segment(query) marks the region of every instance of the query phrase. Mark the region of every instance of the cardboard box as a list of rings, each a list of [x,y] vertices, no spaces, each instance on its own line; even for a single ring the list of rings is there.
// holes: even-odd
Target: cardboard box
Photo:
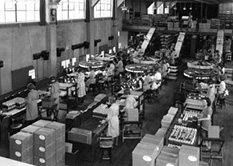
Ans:
[[[56,130],[55,131],[55,138],[57,139],[63,136],[65,136],[65,124],[60,123],[56,122],[53,122],[48,124],[44,127],[47,128]]]
[[[59,148],[65,147],[65,136],[61,136],[63,137],[59,137],[56,141],[56,149],[61,149]]]
[[[55,102],[55,99],[53,98],[44,98],[42,101],[42,107],[47,108],[52,108],[50,107],[54,106]]]
[[[23,132],[30,133],[32,134],[36,131],[40,129],[42,127],[30,125],[20,130]]]
[[[174,117],[174,115],[166,114],[163,118],[161,122],[162,127],[168,127],[166,128],[170,127],[170,125]]]
[[[173,166],[179,166],[178,156],[174,157],[173,155],[161,153],[157,158],[156,161],[156,166],[166,166],[170,164]]]
[[[45,158],[36,156],[34,156],[34,164],[37,166],[52,166],[56,165],[55,154],[54,152],[54,154]]]
[[[39,120],[35,122],[31,125],[42,127],[44,127],[53,121],[43,120]]]
[[[33,159],[33,147],[29,147],[31,148],[26,149],[23,151],[21,151],[13,149],[10,150],[10,154],[8,155],[10,155],[10,159],[11,159],[24,162],[28,162],[28,161]]]
[[[34,133],[34,144],[37,144],[42,146],[45,147],[51,144],[55,141],[55,130],[46,128],[42,128],[38,130]]]
[[[208,129],[208,138],[220,138],[220,127],[218,126],[209,126]]]
[[[155,145],[156,145],[156,152],[159,154],[162,149],[164,145],[164,137],[160,137],[153,135],[147,134],[141,139],[140,143],[147,142],[145,143],[149,143]]]
[[[33,147],[33,135],[29,133],[21,132],[19,132],[11,136],[9,140],[10,142],[10,151],[13,150],[19,150],[17,151],[22,152],[31,147]]]
[[[175,157],[178,157],[179,155],[179,153],[180,149],[166,146],[164,146],[161,151],[161,154],[166,154],[171,155]]]
[[[182,145],[180,150],[179,153],[179,166],[199,166],[199,163],[200,151],[198,147],[189,146],[185,145]]]
[[[46,158],[46,156],[50,156],[54,153],[56,152],[55,143],[56,142],[54,142],[50,144],[45,147],[37,144],[34,145],[34,155],[39,157]]]
[[[128,108],[127,108],[126,112],[127,110],[127,117],[128,121],[139,121],[139,114],[138,109]]]
[[[155,159],[157,155],[155,148],[150,144],[142,143],[138,143],[134,150],[133,149],[132,156],[132,166],[154,166],[155,164]]]
[[[56,162],[56,166],[65,166],[65,156],[63,157]]]
[[[78,128],[72,128],[71,131],[68,131],[68,140],[71,141],[83,143],[87,144],[91,144],[92,142],[92,131]]]
[[[170,107],[168,111],[168,114],[172,115],[176,115],[178,111],[178,108],[174,107]]]
[[[57,162],[62,159],[65,158],[65,149],[66,151],[65,147],[63,147],[61,148],[56,150],[56,162]]]
[[[168,128],[163,127],[159,129],[158,130],[155,135],[156,136],[164,137],[166,133]]]

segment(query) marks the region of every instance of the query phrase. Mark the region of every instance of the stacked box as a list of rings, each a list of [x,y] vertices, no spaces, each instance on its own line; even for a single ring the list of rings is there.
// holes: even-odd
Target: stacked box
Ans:
[[[56,164],[56,155],[55,150],[56,148],[55,135],[56,137],[55,130],[47,128],[42,128],[34,132],[34,164],[40,166],[55,166]]]
[[[163,127],[159,129],[158,130],[155,135],[156,136],[164,137],[166,133],[168,128],[165,128]]]
[[[53,121],[43,120],[39,120],[35,122],[31,125],[35,126],[44,127]]]
[[[164,145],[164,137],[157,136],[148,134],[146,134],[142,139],[140,142],[142,143],[144,142],[149,143],[155,145],[156,145],[156,152],[157,154],[155,155],[158,155],[163,147]]]
[[[178,161],[179,157],[178,156],[174,156],[169,154],[162,153],[157,157],[156,162],[156,166],[179,166],[179,162]]]
[[[133,149],[132,156],[132,164],[133,162],[132,166],[154,166],[155,164],[155,159],[157,155],[156,151],[156,147],[155,147],[148,143],[138,143],[134,150]]]
[[[174,117],[174,115],[172,115],[168,114],[164,116],[161,122],[162,127],[169,128],[170,125]]]
[[[69,131],[68,132],[68,140],[71,141],[83,143],[88,144],[92,144],[92,131],[78,128],[73,128]]]
[[[179,153],[179,166],[199,166],[199,163],[200,151],[198,147],[189,146],[185,145],[182,145],[180,150]]]
[[[178,108],[174,107],[170,107],[169,111],[168,109],[168,114],[172,115],[176,115],[176,114],[178,110]]]
[[[170,147],[166,146],[165,145],[161,151],[161,154],[166,154],[171,155],[175,157],[178,157],[179,155],[179,149],[177,148]]]
[[[45,126],[46,128],[53,129],[55,132],[55,151],[56,165],[59,166],[64,166],[65,164],[65,124],[60,123],[56,122],[52,122]]]
[[[10,158],[15,160],[20,161],[31,164],[33,164],[33,135],[29,133],[22,132],[18,132],[10,137]]]

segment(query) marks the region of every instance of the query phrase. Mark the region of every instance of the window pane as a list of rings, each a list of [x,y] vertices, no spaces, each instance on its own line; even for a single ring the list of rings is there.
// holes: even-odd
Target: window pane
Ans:
[[[25,22],[26,20],[26,12],[24,11],[17,11],[17,22]]]
[[[74,6],[75,6],[74,3],[69,3],[69,10],[74,10],[75,9]]]
[[[35,19],[35,12],[33,11],[28,11],[27,14],[27,19],[25,20],[30,21],[34,21]]]
[[[68,3],[62,3],[62,10],[68,10]]]
[[[35,9],[34,10],[35,6],[35,3],[33,2],[29,2],[31,3],[27,3],[27,10],[29,10],[34,11]]]
[[[5,10],[15,10],[15,3],[10,2],[6,2],[5,5]]]
[[[25,11],[26,10],[26,6],[25,2],[18,2],[17,5],[17,10],[21,10]]]
[[[4,23],[5,21],[5,13],[2,11],[0,11],[0,23]]]
[[[69,19],[75,19],[75,12],[74,11],[70,11],[69,14]]]
[[[6,22],[9,22],[7,23],[11,22],[11,23],[16,21],[15,16],[15,12],[13,11],[6,11],[5,14],[5,18]]]

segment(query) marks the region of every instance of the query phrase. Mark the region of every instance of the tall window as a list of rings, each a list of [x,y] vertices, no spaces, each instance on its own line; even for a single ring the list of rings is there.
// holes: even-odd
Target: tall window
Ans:
[[[86,5],[85,1],[87,0],[62,0],[59,4],[57,10],[57,19],[60,20],[77,19],[85,19],[86,9]]]
[[[96,5],[94,8],[94,18],[99,18],[112,17],[113,7],[113,0],[100,0]]]
[[[39,22],[40,20],[40,9],[39,11],[40,4],[40,0],[0,0],[0,24],[6,23],[31,22]]]

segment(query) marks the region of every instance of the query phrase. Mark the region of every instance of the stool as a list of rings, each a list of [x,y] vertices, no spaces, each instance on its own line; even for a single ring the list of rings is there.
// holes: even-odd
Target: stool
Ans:
[[[105,136],[107,137],[99,137],[99,145],[101,152],[101,157],[100,162],[102,162],[102,160],[110,160],[111,163],[112,160],[112,156],[111,152],[113,147],[114,139],[111,137]]]
[[[19,119],[15,120],[17,119],[12,119],[12,125],[10,127],[10,131],[11,135],[12,135],[20,131],[20,130],[23,126],[23,124],[22,120],[17,120]]]

